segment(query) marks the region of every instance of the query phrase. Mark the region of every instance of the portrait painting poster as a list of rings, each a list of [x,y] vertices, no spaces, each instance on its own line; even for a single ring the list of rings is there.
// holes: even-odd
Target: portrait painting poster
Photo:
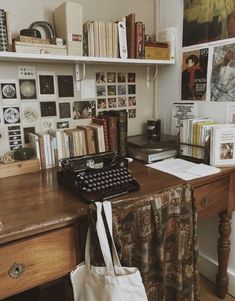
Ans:
[[[230,38],[235,36],[235,0],[184,0],[184,10],[183,33],[183,46],[187,46],[209,42],[219,40]]]
[[[208,58],[209,48],[199,49],[190,51],[182,52],[182,66],[181,89],[181,100],[197,100],[202,101],[206,100],[207,84],[208,62]]]
[[[232,44],[222,45],[214,47],[212,66],[211,78],[210,87],[210,101],[222,102],[235,101],[235,43],[230,43]]]

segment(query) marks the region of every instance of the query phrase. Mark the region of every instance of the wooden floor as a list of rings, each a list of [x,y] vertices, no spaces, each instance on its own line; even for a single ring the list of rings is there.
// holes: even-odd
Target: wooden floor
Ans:
[[[38,301],[68,301],[73,299],[71,298],[65,297],[65,289],[64,282],[57,282],[50,286],[46,287],[43,288],[45,289],[40,290],[39,299]],[[199,301],[221,301],[221,299],[217,298],[215,294],[215,285],[203,277],[201,277],[201,300]],[[13,297],[6,300],[8,301],[34,301],[38,298],[36,298],[32,296],[30,297],[23,295],[19,296],[17,297],[19,298]],[[225,299],[222,300],[227,301],[235,301],[235,298],[234,298],[229,295],[227,295]]]
[[[215,301],[219,300],[221,301],[222,299],[219,299],[215,294],[215,285],[206,279],[207,278],[201,277],[200,281],[201,293],[201,301]],[[225,301],[235,301],[235,298],[229,295],[227,295],[225,299],[223,299]]]

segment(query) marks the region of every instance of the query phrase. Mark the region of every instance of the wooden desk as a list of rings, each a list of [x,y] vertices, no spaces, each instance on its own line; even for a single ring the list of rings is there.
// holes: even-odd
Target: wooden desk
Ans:
[[[56,170],[48,170],[43,172],[7,178],[0,180],[0,221],[4,224],[0,234],[0,300],[12,295],[43,284],[63,276],[73,269],[80,260],[79,246],[85,235],[84,226],[86,222],[86,214],[88,206],[77,199],[69,192],[57,185]],[[219,174],[195,180],[191,182],[195,190],[196,203],[200,220],[219,213],[220,217],[218,249],[218,258],[219,264],[217,278],[217,294],[222,298],[226,295],[228,283],[227,270],[230,246],[229,238],[231,231],[231,214],[235,207],[235,168],[226,168]],[[157,192],[185,182],[173,176],[145,167],[141,162],[132,162],[130,166],[141,187],[140,191],[122,197],[134,197]]]

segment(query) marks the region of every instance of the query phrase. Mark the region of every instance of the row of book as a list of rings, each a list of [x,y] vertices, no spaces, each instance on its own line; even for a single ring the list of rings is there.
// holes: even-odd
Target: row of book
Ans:
[[[127,152],[127,114],[126,110],[121,110],[119,111],[109,111],[92,119],[92,123],[88,126],[76,126],[78,128],[58,130],[50,130],[46,133],[42,134],[34,133],[29,133],[29,139],[31,147],[35,150],[35,153],[40,162],[42,169],[48,169],[59,165],[60,159],[69,157],[80,156],[110,151],[117,152],[122,156],[126,156]]]
[[[124,17],[122,21],[115,22],[105,21],[87,21],[83,26],[83,56],[106,57],[110,57],[133,58],[142,59],[144,58],[145,36],[145,23],[138,21],[137,23],[135,20],[135,15],[136,14],[132,13],[125,17]]]
[[[11,51],[11,42],[12,44],[10,25],[10,14],[3,9],[0,9],[0,51]]]
[[[197,118],[195,119],[187,119],[181,121],[180,136],[180,155],[195,158],[201,160],[214,166],[228,166],[235,165],[235,124],[217,124],[213,119],[207,118]],[[205,161],[206,155],[208,155],[208,162]]]
[[[203,160],[205,156],[205,147],[207,142],[209,142],[210,135],[212,127],[215,123],[213,119],[205,118],[196,118],[194,119],[186,119],[181,121],[180,136],[180,154],[183,156],[192,157],[197,159],[201,159]],[[198,146],[203,146],[201,147],[196,147]]]

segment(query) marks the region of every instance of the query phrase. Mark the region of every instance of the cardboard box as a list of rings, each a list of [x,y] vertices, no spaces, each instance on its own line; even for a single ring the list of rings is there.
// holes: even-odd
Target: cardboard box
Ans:
[[[165,60],[169,60],[170,58],[170,52],[169,48],[159,47],[154,46],[154,47],[149,46],[145,46],[145,59]]]
[[[31,160],[20,161],[16,161],[11,163],[5,164],[0,163],[0,178],[2,178],[19,175],[37,172],[40,171],[40,167],[39,160],[37,159],[29,159]]]

